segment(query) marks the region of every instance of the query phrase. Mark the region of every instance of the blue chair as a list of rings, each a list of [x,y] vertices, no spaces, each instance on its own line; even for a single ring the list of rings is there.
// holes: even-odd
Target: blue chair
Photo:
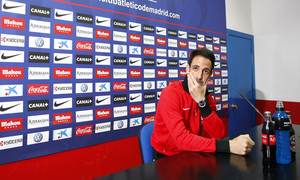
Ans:
[[[139,131],[138,138],[142,163],[145,164],[149,162],[153,161],[153,150],[154,150],[152,146],[151,145],[151,141],[150,143],[151,136],[153,132],[154,122],[151,122],[151,123],[144,125]]]

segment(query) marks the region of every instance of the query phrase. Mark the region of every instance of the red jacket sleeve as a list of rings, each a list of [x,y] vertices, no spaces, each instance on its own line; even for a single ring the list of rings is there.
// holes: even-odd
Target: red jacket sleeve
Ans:
[[[218,116],[216,113],[216,104],[211,95],[210,93],[207,97],[208,101],[209,104],[212,110],[212,113],[208,116],[204,118],[203,119],[203,127],[206,132],[213,138],[220,139],[224,138],[225,134],[225,127],[223,122]]]
[[[207,129],[207,131],[212,131],[208,134],[211,135],[212,139],[205,138],[198,135],[200,126],[195,128],[196,127],[188,127],[192,126],[193,122],[189,122],[190,120],[195,121],[195,118],[188,119],[184,119],[183,115],[184,101],[182,97],[186,97],[181,93],[186,93],[181,91],[174,89],[169,89],[169,91],[165,91],[161,98],[158,106],[158,110],[162,118],[168,130],[171,137],[169,140],[176,144],[178,150],[183,151],[191,151],[212,152],[216,152],[216,145],[215,138],[221,138],[222,135],[219,133],[214,131],[224,128],[222,121],[218,118],[214,110],[211,115],[205,118],[204,123],[206,124],[211,123]],[[196,102],[194,100],[190,102],[192,103],[190,107],[194,106]],[[199,112],[197,120],[200,122],[200,114]],[[193,132],[194,129],[198,129],[198,132]],[[220,127],[214,127],[216,126],[222,126]],[[166,142],[171,144],[172,142]]]

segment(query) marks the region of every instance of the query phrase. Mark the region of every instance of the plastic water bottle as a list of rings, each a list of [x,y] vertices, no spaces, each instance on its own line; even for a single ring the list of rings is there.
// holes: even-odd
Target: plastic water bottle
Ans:
[[[290,140],[289,138],[290,128],[290,124],[289,119],[286,113],[285,112],[283,104],[281,101],[278,101],[276,105],[276,111],[273,115],[273,117],[272,117],[275,123],[276,144],[276,157],[277,163],[282,164],[289,164],[291,161]]]

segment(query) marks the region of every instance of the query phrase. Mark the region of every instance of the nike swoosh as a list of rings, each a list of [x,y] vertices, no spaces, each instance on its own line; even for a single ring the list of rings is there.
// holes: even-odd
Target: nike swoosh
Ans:
[[[105,20],[99,21],[97,18],[96,22],[98,23],[102,23],[107,21],[109,20]]]
[[[181,35],[179,32],[179,36],[182,36],[186,34],[187,33],[182,33]]]
[[[130,60],[130,64],[133,64],[139,61],[140,60],[134,60],[136,61]]]
[[[219,65],[217,64],[213,67],[217,67]]]
[[[202,37],[198,37],[198,40],[204,38]]]
[[[63,14],[59,14],[57,11],[55,15],[57,16],[55,17],[60,17],[65,16],[70,14],[72,13]]]
[[[4,108],[3,105],[1,105],[0,110],[2,112],[6,111],[21,104],[21,103],[8,107]]]
[[[185,64],[186,62],[182,63],[180,63],[180,66]]]
[[[136,26],[130,25],[130,28],[134,28],[139,26],[141,25],[134,25]]]
[[[7,3],[3,4],[3,9],[11,9],[21,7],[24,5],[14,6],[8,6],[5,4]]]
[[[62,105],[68,102],[69,101],[71,100],[67,100],[67,101],[60,103],[55,102],[54,105],[54,107],[57,107]]]
[[[157,30],[157,33],[159,33],[165,30]]]
[[[191,109],[189,108],[183,108],[184,111]]]
[[[5,56],[4,53],[1,55],[1,59],[3,59],[3,60],[11,58],[17,56],[22,54],[20,53],[21,54],[17,54],[9,56]]]
[[[130,97],[130,99],[131,101],[139,97],[141,95],[139,95],[135,97]]]
[[[56,55],[55,57],[55,61],[60,61],[69,57],[71,56],[65,56],[67,57],[58,58]]]
[[[97,57],[96,62],[99,63],[108,59],[109,58],[101,59],[99,60]]]
[[[165,62],[166,61],[160,61],[162,62],[157,62],[157,65],[159,65]]]
[[[108,98],[105,98],[101,100],[96,99],[96,103],[98,104],[104,101],[110,97],[106,97]]]

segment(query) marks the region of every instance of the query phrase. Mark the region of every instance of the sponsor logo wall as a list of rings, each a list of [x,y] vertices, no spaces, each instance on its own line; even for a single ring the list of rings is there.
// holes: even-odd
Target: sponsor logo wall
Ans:
[[[170,23],[163,16],[170,15],[166,18],[171,18],[171,9],[167,14],[168,5],[159,5],[164,9],[162,14],[152,12],[151,18],[146,18],[150,12],[139,13],[139,9],[135,9],[138,18],[130,18],[133,11],[125,10],[122,15],[113,8],[120,5],[89,0],[89,1],[72,4],[47,0],[38,1],[30,0],[1,0],[0,83],[0,155],[9,157],[0,159],[1,164],[83,147],[120,139],[135,136],[143,125],[154,121],[157,104],[162,90],[173,82],[183,80],[186,75],[185,69],[188,62],[189,53],[196,48],[206,47],[214,51],[216,58],[216,63],[213,75],[208,84],[208,89],[215,99],[217,104],[217,111],[220,116],[228,115],[228,77],[226,36],[224,23],[225,19],[220,18],[221,33],[190,26],[181,26],[185,21],[184,13],[178,14],[176,23]],[[224,16],[220,10],[220,17]],[[213,24],[219,23],[214,20]]]

